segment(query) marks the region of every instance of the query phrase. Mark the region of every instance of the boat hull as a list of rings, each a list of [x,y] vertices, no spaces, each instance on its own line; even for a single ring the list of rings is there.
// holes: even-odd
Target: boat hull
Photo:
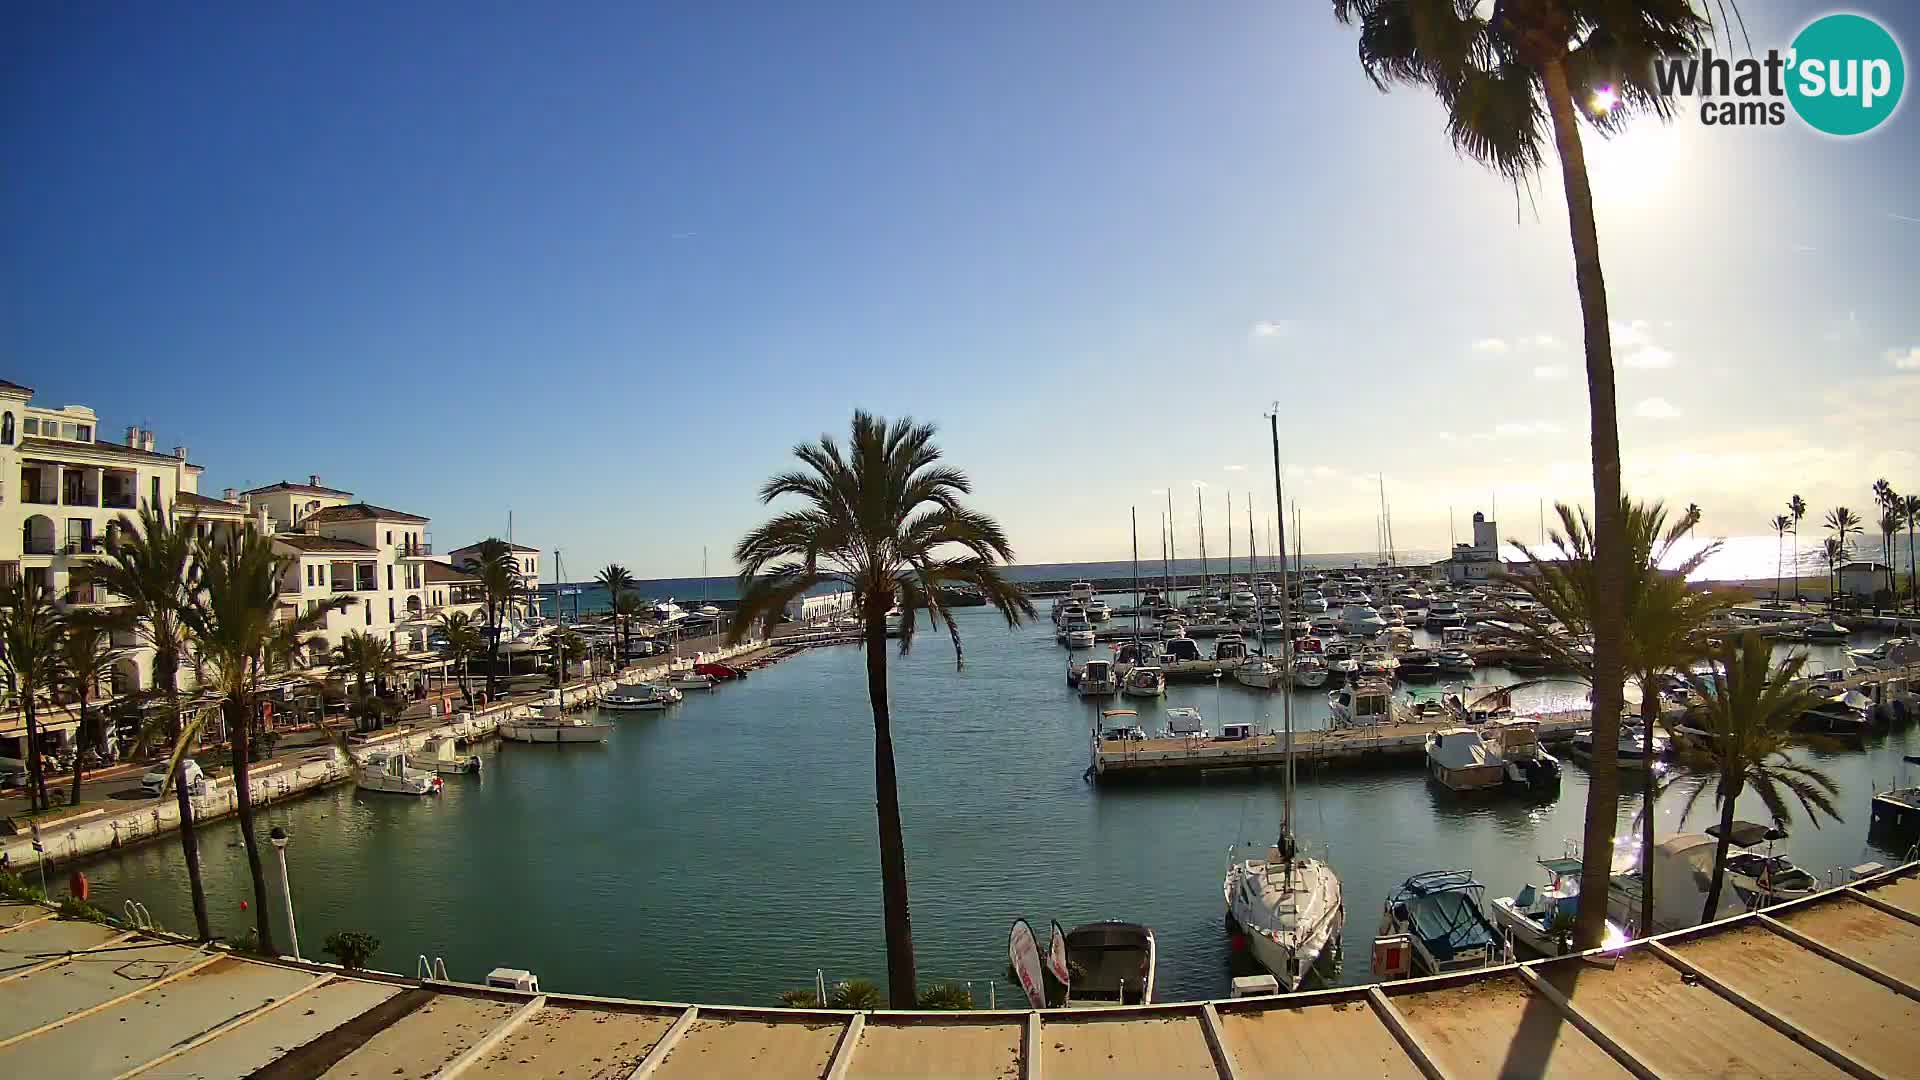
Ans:
[[[594,743],[605,742],[612,728],[612,724],[590,723],[574,725],[552,725],[503,722],[499,727],[499,733],[503,738],[518,742],[560,744],[565,743]]]

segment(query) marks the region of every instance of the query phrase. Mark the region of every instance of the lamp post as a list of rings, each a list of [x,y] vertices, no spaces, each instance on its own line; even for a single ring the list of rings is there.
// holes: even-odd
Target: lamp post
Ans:
[[[292,953],[295,960],[302,959],[300,949],[292,899],[285,852],[289,837],[283,827],[275,825],[270,831],[269,838],[276,852],[280,875],[280,882],[289,936],[292,944]]]

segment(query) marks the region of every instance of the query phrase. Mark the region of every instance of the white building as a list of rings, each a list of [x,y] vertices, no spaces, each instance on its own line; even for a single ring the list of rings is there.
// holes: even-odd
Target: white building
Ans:
[[[537,598],[541,577],[541,549],[510,542],[506,545],[514,554],[520,570],[526,595],[531,598]],[[471,560],[478,558],[483,541],[448,552],[444,560],[451,568],[462,569]],[[517,612],[523,616],[535,613],[525,605],[516,605]]]
[[[1473,543],[1456,543],[1449,558],[1440,564],[1449,582],[1456,584],[1485,584],[1501,567],[1497,523],[1476,512],[1473,516]]]
[[[1840,595],[1869,600],[1878,592],[1887,588],[1888,565],[1877,561],[1851,561],[1840,566],[1838,570]]]

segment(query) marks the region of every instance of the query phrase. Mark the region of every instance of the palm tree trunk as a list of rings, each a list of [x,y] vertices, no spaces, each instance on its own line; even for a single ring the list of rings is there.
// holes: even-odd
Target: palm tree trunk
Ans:
[[[1659,720],[1659,697],[1655,689],[1653,673],[1643,673],[1640,682],[1642,698],[1641,716],[1644,729],[1643,778],[1645,785],[1642,811],[1641,862],[1642,888],[1638,936],[1651,936],[1654,914],[1654,884],[1653,857],[1655,842],[1656,777],[1654,756],[1652,752],[1652,735]]]
[[[77,729],[71,794],[69,805],[75,807],[79,806],[81,801],[83,774],[82,755],[86,749],[87,738],[89,734],[90,722],[88,706],[88,696],[83,690],[79,696],[80,715]]]
[[[229,698],[223,705],[232,745],[236,808],[248,861],[253,893],[258,946],[266,956],[277,956],[269,913],[269,903],[264,866],[258,847],[250,784],[250,741],[251,711],[249,702]]]
[[[1583,841],[1583,881],[1608,882],[1618,809],[1618,721],[1623,707],[1626,565],[1616,398],[1607,304],[1592,197],[1564,62],[1556,59],[1544,65],[1543,73],[1567,202],[1577,285],[1582,313],[1591,419],[1591,438],[1595,503],[1594,720],[1593,758]],[[1607,911],[1604,903],[1581,904],[1575,928],[1575,947],[1585,949],[1603,944]]]
[[[1719,905],[1724,883],[1726,864],[1735,816],[1736,801],[1743,785],[1735,784],[1726,795],[1722,803],[1720,834],[1717,841],[1711,879],[1701,918],[1702,922],[1712,921]]]
[[[880,600],[870,600],[867,606],[866,660],[869,695],[874,717],[876,807],[883,891],[883,912],[887,957],[889,1005],[897,1010],[917,1007],[917,988],[903,832],[891,735],[887,674],[885,622],[891,594],[875,591]]]
[[[1781,600],[1782,556],[1781,547],[1784,538],[1777,535],[1776,546],[1776,587],[1773,600],[1777,603]]]
[[[210,941],[213,937],[202,873],[191,795],[177,770],[173,780],[180,820],[179,829],[183,859],[187,866],[191,899],[199,940]],[[181,734],[183,723],[177,684],[177,672],[171,664],[164,665],[164,673],[157,662],[156,673],[166,691],[171,718],[170,733],[176,742]]]
[[[489,629],[489,644],[488,648],[489,664],[486,685],[486,693],[490,702],[496,698],[498,658],[500,629],[497,622],[490,616]]]
[[[1795,593],[1795,601],[1797,605],[1801,600],[1800,578],[1798,556],[1798,538],[1797,519],[1793,526],[1792,532],[1795,542],[1794,547],[1796,556]]]
[[[1910,599],[1914,604],[1916,614],[1920,614],[1920,587],[1916,587],[1915,538],[1915,522],[1911,517],[1908,522],[1909,558],[1909,589]]]
[[[22,697],[28,747],[27,760],[30,809],[36,811],[48,809],[44,775],[44,766],[41,755],[39,736],[33,689],[28,687]]]

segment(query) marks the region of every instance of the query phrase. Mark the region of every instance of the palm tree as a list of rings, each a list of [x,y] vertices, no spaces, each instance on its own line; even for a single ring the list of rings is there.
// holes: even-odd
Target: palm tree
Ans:
[[[1887,590],[1890,597],[1896,596],[1897,583],[1893,566],[1895,542],[1903,523],[1901,512],[1892,505],[1883,508],[1878,523],[1882,538],[1886,570]],[[1877,615],[1879,604],[1876,596],[1875,609]],[[1894,604],[1897,613],[1897,600]]]
[[[489,662],[487,674],[487,694],[490,700],[496,696],[499,643],[503,624],[512,605],[525,587],[518,557],[507,543],[496,538],[489,538],[477,545],[478,550],[464,564],[463,569],[480,580],[484,595],[483,610],[487,635],[487,651]]]
[[[1823,540],[1823,553],[1827,567],[1828,587],[1830,591],[1829,600],[1830,608],[1837,589],[1834,583],[1838,567],[1849,557],[1849,552],[1842,542],[1832,537]]]
[[[79,710],[75,760],[70,805],[80,806],[84,771],[79,751],[101,749],[105,741],[104,720],[98,712],[90,709],[90,704],[101,682],[108,678],[124,652],[113,647],[107,629],[96,619],[70,615],[60,647],[60,673],[65,689],[76,697]]]
[[[65,617],[54,607],[45,592],[20,579],[8,585],[0,596],[0,681],[22,711],[26,729],[28,781],[31,810],[45,810],[49,805],[40,741],[38,706],[41,698],[63,684],[61,643],[65,630]]]
[[[1796,568],[1795,582],[1796,586],[1795,599],[1797,604],[1801,600],[1800,585],[1798,535],[1798,524],[1809,511],[1809,506],[1799,494],[1793,494],[1786,505],[1792,519]]]
[[[370,683],[388,677],[394,670],[396,656],[389,642],[372,634],[357,630],[347,632],[333,649],[328,663],[334,671],[354,679],[356,708],[363,722],[362,729],[380,723],[381,709],[370,688]]]
[[[620,615],[621,603],[635,585],[635,579],[621,564],[608,564],[594,579],[607,591],[609,598],[609,609],[622,625],[622,663],[627,649],[630,644],[630,621]]]
[[[647,608],[645,601],[635,593],[629,592],[622,595],[612,609],[624,628],[626,637],[623,646],[623,652],[630,652],[632,627],[634,620],[644,616]]]
[[[1568,208],[1577,289],[1582,313],[1590,411],[1598,582],[1594,623],[1595,708],[1603,716],[1621,709],[1626,629],[1622,596],[1628,574],[1614,370],[1606,292],[1592,196],[1578,121],[1580,115],[1603,134],[1615,131],[1636,111],[1667,118],[1673,107],[1655,83],[1653,57],[1697,51],[1711,27],[1685,0],[1500,0],[1485,17],[1477,4],[1395,0],[1333,0],[1333,15],[1342,24],[1359,23],[1359,58],[1370,79],[1383,91],[1395,82],[1431,88],[1447,111],[1449,136],[1457,149],[1517,184],[1545,165],[1544,136],[1551,129]],[[1617,817],[1617,729],[1597,724],[1584,841],[1586,881],[1605,881]],[[1579,948],[1597,947],[1605,935],[1603,905],[1586,905],[1575,932]]]
[[[1676,548],[1696,524],[1691,510],[1669,526],[1665,506],[1628,501],[1621,510],[1626,526],[1630,570],[1625,598],[1628,628],[1626,666],[1640,693],[1641,721],[1649,735],[1662,720],[1660,692],[1669,673],[1681,672],[1710,649],[1709,631],[1715,616],[1738,605],[1743,597],[1728,591],[1694,591],[1687,587],[1687,577],[1720,551],[1721,542],[1715,540],[1680,560]],[[1514,540],[1528,561],[1520,572],[1501,574],[1540,606],[1532,610],[1501,603],[1499,622],[1512,628],[1507,634],[1593,681],[1593,659],[1581,645],[1593,624],[1594,595],[1597,589],[1594,525],[1586,514],[1556,503],[1560,527],[1551,534],[1552,553],[1536,553]],[[1643,882],[1639,928],[1647,934],[1653,918],[1652,854],[1655,828],[1654,801],[1658,794],[1653,755],[1645,755],[1645,785],[1641,815]],[[1596,710],[1594,731],[1609,726]]]
[[[119,616],[116,626],[152,651],[153,690],[163,698],[166,707],[157,724],[140,734],[141,745],[158,735],[170,745],[180,744],[185,724],[177,679],[185,657],[184,630],[181,614],[189,605],[193,588],[193,542],[199,526],[197,517],[176,518],[143,501],[137,522],[120,516],[105,558],[91,562],[77,571],[83,583],[96,583],[126,601],[114,613]],[[190,791],[170,774],[166,785],[172,788],[179,812],[181,848],[187,871],[197,930],[201,940],[212,940]]]
[[[302,613],[281,615],[277,606],[279,583],[290,572],[294,559],[274,552],[273,541],[249,524],[242,530],[224,532],[218,540],[201,539],[194,545],[198,587],[181,616],[194,649],[196,672],[201,690],[214,696],[231,744],[236,807],[250,871],[259,947],[266,955],[276,955],[264,867],[257,840],[250,782],[251,740],[261,675],[289,668],[309,637],[323,628],[330,614],[353,604],[351,596],[335,597]],[[185,756],[188,741],[184,736],[174,748],[174,761]]]
[[[1684,512],[1683,519],[1684,526],[1683,533],[1689,536],[1702,519],[1703,512],[1699,505],[1694,503],[1689,503]]]
[[[1838,793],[1835,783],[1819,769],[1794,761],[1787,751],[1795,739],[1790,728],[1819,698],[1795,683],[1807,658],[1795,653],[1777,670],[1771,670],[1771,646],[1754,633],[1726,641],[1712,653],[1712,671],[1688,675],[1689,684],[1705,705],[1695,710],[1694,724],[1710,733],[1700,749],[1686,752],[1688,761],[1711,772],[1690,795],[1682,814],[1683,821],[1710,782],[1721,816],[1713,873],[1701,919],[1711,920],[1719,904],[1738,797],[1749,788],[1760,797],[1776,827],[1785,828],[1793,818],[1785,795],[1792,794],[1817,829],[1822,814],[1843,822],[1830,797]]]
[[[1833,562],[1834,569],[1829,581],[1830,601],[1836,599],[1841,588],[1837,575],[1839,565],[1852,555],[1848,537],[1862,533],[1861,518],[1848,508],[1843,506],[1830,511],[1824,521],[1825,527],[1832,532],[1837,543],[1837,555]]]
[[[1781,600],[1782,556],[1782,546],[1786,532],[1792,525],[1791,519],[1786,515],[1777,515],[1771,520],[1770,525],[1776,532],[1776,587],[1774,591],[1774,600],[1776,604]]]
[[[554,676],[554,688],[559,689],[564,686],[566,665],[570,661],[576,661],[587,653],[587,645],[584,639],[575,631],[568,627],[563,627],[551,636],[550,644],[553,652]]]
[[[830,434],[793,448],[804,469],[773,476],[760,489],[763,504],[793,494],[805,502],[802,508],[779,513],[746,535],[735,548],[741,598],[728,628],[729,642],[740,642],[757,624],[769,632],[789,602],[828,582],[849,590],[866,619],[865,647],[868,691],[874,722],[875,783],[890,1001],[894,1008],[915,1007],[916,980],[905,855],[892,742],[887,676],[886,614],[897,601],[902,611],[900,649],[909,649],[919,610],[929,608],[946,623],[959,664],[963,657],[958,627],[939,599],[941,585],[964,583],[975,587],[1012,627],[1033,614],[1032,604],[998,570],[1013,554],[1003,531],[991,517],[965,507],[959,498],[973,489],[964,472],[941,463],[933,426],[903,419],[893,422],[856,410],[845,450]]]
[[[447,653],[460,664],[462,693],[466,704],[471,708],[473,701],[470,680],[469,661],[482,650],[483,638],[481,628],[468,612],[452,612],[439,615],[437,629],[445,640]]]
[[[1902,498],[1900,509],[1905,521],[1909,548],[1909,557],[1908,590],[1909,596],[1914,602],[1916,613],[1920,613],[1920,583],[1916,579],[1915,542],[1915,530],[1920,527],[1920,495],[1907,495]]]

